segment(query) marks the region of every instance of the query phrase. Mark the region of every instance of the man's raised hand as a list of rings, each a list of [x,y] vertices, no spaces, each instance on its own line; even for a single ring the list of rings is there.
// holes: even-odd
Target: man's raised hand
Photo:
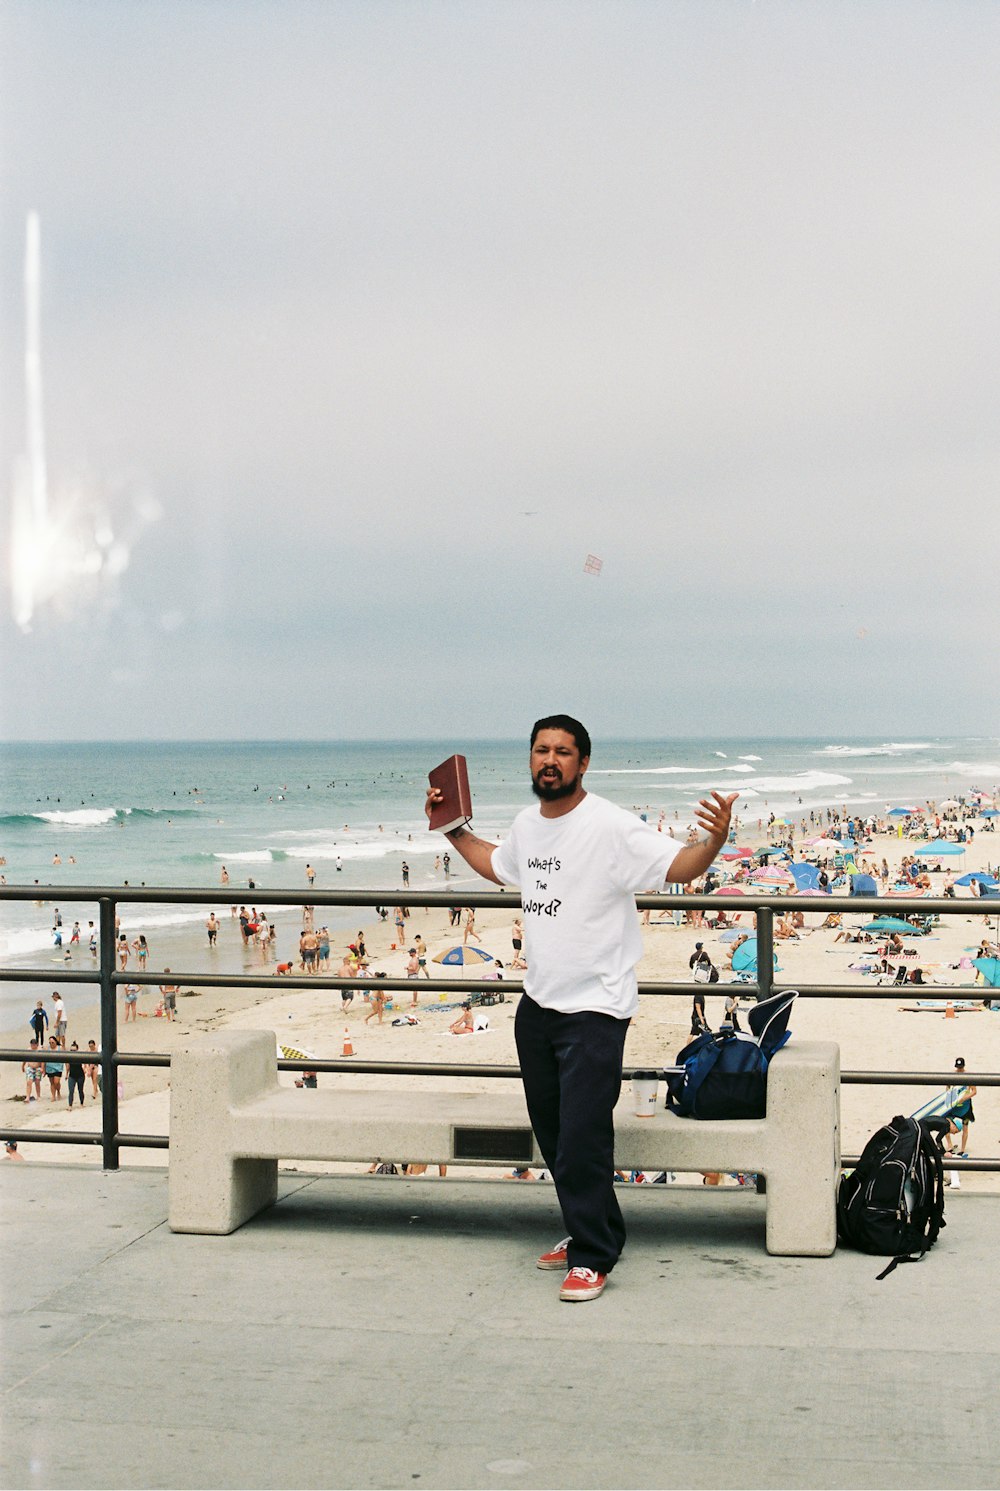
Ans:
[[[700,800],[695,809],[695,816],[699,825],[708,835],[709,839],[714,840],[720,845],[727,839],[729,833],[733,806],[738,799],[740,793],[734,793],[724,797],[713,791],[710,798]]]

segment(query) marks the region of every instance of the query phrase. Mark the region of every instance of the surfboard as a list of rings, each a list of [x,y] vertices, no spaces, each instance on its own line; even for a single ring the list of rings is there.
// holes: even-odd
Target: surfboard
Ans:
[[[940,1116],[954,1106],[970,1097],[971,1093],[970,1087],[960,1087],[955,1086],[948,1089],[943,1093],[929,1100],[910,1116],[918,1120],[924,1118]]]

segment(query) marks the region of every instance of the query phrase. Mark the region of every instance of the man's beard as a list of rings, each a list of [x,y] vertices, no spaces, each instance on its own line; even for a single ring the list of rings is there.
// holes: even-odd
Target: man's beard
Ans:
[[[543,781],[536,777],[532,777],[532,791],[540,800],[552,802],[564,799],[575,794],[582,780],[579,774],[568,782],[558,779]]]

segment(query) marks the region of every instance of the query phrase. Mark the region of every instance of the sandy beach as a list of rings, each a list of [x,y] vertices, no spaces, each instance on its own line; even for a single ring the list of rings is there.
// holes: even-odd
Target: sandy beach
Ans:
[[[328,1060],[341,1056],[346,1027],[356,1055],[371,1060],[515,1064],[513,1023],[519,976],[505,967],[506,1002],[488,1009],[489,1029],[463,1038],[448,1034],[450,1000],[423,991],[424,978],[413,980],[419,1005],[413,1011],[407,994],[397,994],[381,1025],[364,1021],[369,1008],[360,989],[346,1014],[338,991],[303,989],[277,995],[252,985],[236,991],[181,986],[175,1023],[152,1014],[159,998],[154,989],[142,990],[139,1019],[126,1023],[119,1008],[119,1044],[121,1051],[167,1052],[194,1034],[222,1028],[273,1029],[279,1042]],[[967,888],[957,888],[962,914],[941,919],[908,962],[923,967],[927,988],[902,987],[892,1000],[802,999],[792,1013],[791,1030],[802,1039],[831,1038],[840,1044],[843,1070],[952,1070],[956,1057],[964,1055],[971,1078],[1000,1066],[1000,1012],[906,1012],[919,998],[984,997],[982,986],[973,987],[974,970],[952,966],[974,955],[983,936],[996,940],[999,902],[973,900]],[[65,1099],[51,1104],[44,1081],[41,1101],[27,1105],[20,1069],[7,1063],[0,1073],[0,1094],[7,1126],[23,1128],[20,1150],[31,1161],[99,1163],[97,1150],[89,1147],[29,1144],[32,1126],[94,1130],[99,1120],[88,1089],[85,1107],[68,1112]],[[641,979],[685,982],[695,941],[702,941],[722,973],[722,984],[706,986],[709,1023],[720,1023],[727,986],[726,944],[713,929],[680,924],[655,912],[642,931],[646,951],[638,971]],[[808,913],[798,940],[776,943],[782,983],[872,983],[848,968],[872,948],[836,940],[836,931],[820,927],[826,912]],[[669,1065],[689,1036],[689,1000],[646,996],[627,1038],[626,1065]],[[844,1153],[856,1153],[873,1130],[897,1112],[911,1112],[934,1093],[925,1087],[850,1086],[842,1090]],[[167,1133],[169,1113],[168,1072],[163,1069],[123,1068],[121,1126],[124,1132]],[[970,1143],[971,1157],[1000,1158],[1000,1107],[992,1089],[980,1089]],[[397,934],[391,918],[363,925],[372,970],[403,978],[407,953],[392,947]],[[420,932],[431,957],[460,940],[444,909],[413,909],[407,928],[407,944]],[[512,911],[479,911],[476,922],[480,945],[508,965],[511,958]],[[226,963],[273,975],[276,963],[240,946],[238,924],[226,917],[219,935]],[[175,935],[170,952],[174,968],[208,968],[204,934],[193,929]],[[922,844],[888,834],[876,836],[864,856],[895,868],[905,853],[920,853]],[[977,833],[955,875],[996,864],[996,835]],[[96,1005],[70,1011],[68,1041],[99,1038],[99,1012]],[[334,1075],[319,1078],[356,1088],[403,1082],[432,1085],[446,1079]],[[292,957],[296,913],[288,911],[279,927],[278,952],[282,960]],[[160,1151],[125,1150],[123,1164],[164,1164]],[[338,933],[331,946],[331,973],[335,973],[350,936]],[[996,1176],[966,1175],[965,1189],[996,1189]],[[23,1027],[0,1037],[11,1048],[25,1043]],[[415,1014],[419,1025],[393,1026],[403,1012]],[[940,895],[946,876],[931,875],[933,892]],[[899,910],[919,908],[919,901],[899,900]],[[462,1078],[467,1091],[482,1085]]]

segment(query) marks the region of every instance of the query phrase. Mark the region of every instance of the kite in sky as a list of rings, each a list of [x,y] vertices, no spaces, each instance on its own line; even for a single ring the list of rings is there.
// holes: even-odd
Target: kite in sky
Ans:
[[[592,575],[599,576],[603,566],[603,560],[589,553],[585,561],[584,567],[584,572]]]

